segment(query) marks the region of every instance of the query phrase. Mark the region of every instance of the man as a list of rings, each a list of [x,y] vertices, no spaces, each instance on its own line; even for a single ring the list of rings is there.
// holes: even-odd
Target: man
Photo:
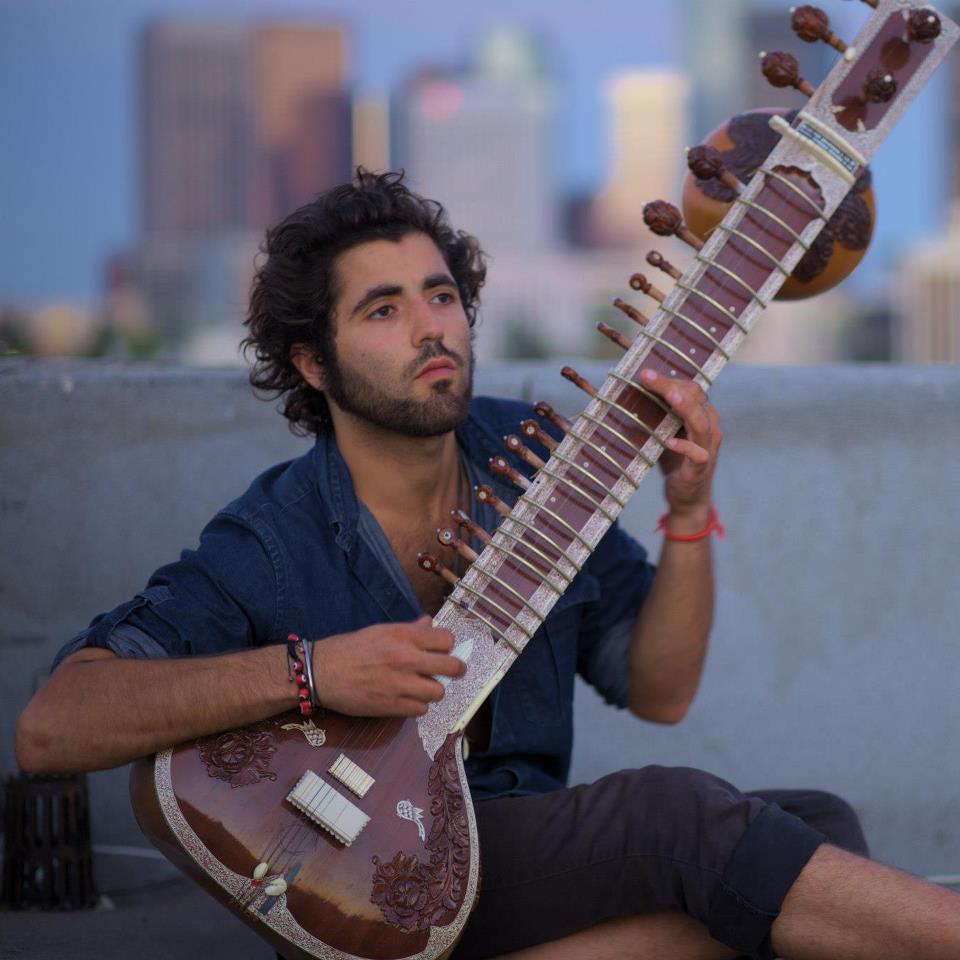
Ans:
[[[206,526],[198,550],[157,571],[137,598],[98,618],[61,651],[53,675],[25,709],[18,726],[17,758],[28,771],[78,771],[114,766],[196,737],[262,720],[294,705],[282,641],[290,631],[317,638],[313,660],[319,702],[330,709],[357,716],[415,716],[444,695],[438,678],[463,675],[448,632],[430,624],[448,591],[444,582],[419,568],[415,558],[458,506],[492,531],[495,517],[470,505],[469,487],[486,482],[504,499],[512,496],[487,469],[487,459],[502,450],[500,437],[532,412],[522,404],[484,399],[472,401],[472,329],[485,269],[476,241],[449,228],[441,207],[409,192],[398,175],[358,173],[356,181],[325,194],[271,230],[252,294],[247,344],[257,353],[252,383],[279,395],[292,426],[318,436],[311,453],[268,471]],[[455,956],[691,958],[786,955],[793,960],[960,956],[960,898],[856,856],[866,849],[855,816],[841,800],[815,791],[748,795],[704,772],[653,767],[615,774],[587,787],[565,788],[570,755],[572,682],[577,669],[612,702],[648,720],[675,724],[688,710],[699,681],[712,616],[713,592],[709,537],[712,482],[721,435],[717,413],[694,384],[649,375],[644,385],[680,414],[685,428],[666,461],[666,538],[655,573],[642,548],[615,527],[610,531],[468,730],[474,748],[467,763],[480,831],[484,891]]]

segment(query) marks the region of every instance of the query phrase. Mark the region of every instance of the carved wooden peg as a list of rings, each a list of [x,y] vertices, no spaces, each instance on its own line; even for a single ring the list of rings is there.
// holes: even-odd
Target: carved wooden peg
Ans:
[[[492,537],[478,524],[473,521],[466,512],[461,509],[456,509],[451,511],[451,516],[454,522],[460,527],[466,530],[474,537],[485,545],[492,543]]]
[[[701,180],[719,179],[739,196],[746,186],[731,172],[725,167],[720,151],[709,145],[701,145],[687,150],[687,161],[689,169],[694,176]]]
[[[885,103],[890,101],[895,95],[897,91],[897,83],[893,74],[882,68],[875,68],[868,74],[858,98],[864,103]]]
[[[636,291],[641,292],[661,303],[665,301],[666,295],[648,280],[644,274],[640,273],[636,273],[631,276],[629,283],[632,289]]]
[[[451,585],[456,586],[459,581],[456,575],[450,570],[435,556],[429,553],[423,552],[417,554],[417,562],[419,567],[424,570],[439,576]]]
[[[821,9],[813,6],[805,6],[789,8],[792,16],[791,24],[794,31],[801,40],[812,43],[822,41],[828,44],[842,54],[846,60],[853,61],[856,57],[856,49],[848,45],[830,30],[829,16]]]
[[[504,436],[504,445],[508,451],[517,455],[527,463],[538,470],[545,466],[545,462],[536,455],[523,443],[522,438],[516,435]]]
[[[908,39],[912,42],[927,44],[932,42],[940,35],[942,28],[942,23],[938,15],[929,9],[916,9],[910,12],[907,22]]]
[[[505,518],[510,516],[511,512],[510,507],[501,500],[488,485],[481,485],[474,488],[474,495],[478,502],[491,506],[500,516]]]
[[[657,251],[650,251],[646,257],[647,263],[655,268],[664,272],[675,280],[680,280],[682,276],[681,271],[668,261]]]
[[[569,366],[565,366],[561,371],[561,375],[566,379],[585,392],[591,397],[595,397],[598,392],[596,388]]]
[[[660,236],[676,236],[698,251],[702,249],[704,241],[691,232],[684,222],[680,210],[675,206],[665,201],[659,200],[647,204],[644,208],[643,213],[644,221],[650,230]]]
[[[815,91],[812,85],[806,80],[800,76],[798,60],[793,55],[787,52],[778,51],[770,53],[764,52],[760,54],[762,71],[764,76],[771,85],[778,88],[792,87],[798,90],[808,97],[812,97]]]
[[[489,463],[491,470],[495,475],[503,477],[518,486],[521,490],[525,491],[530,488],[531,482],[510,465],[504,456],[497,456],[490,459]]]
[[[452,529],[448,528],[438,528],[437,533],[437,537],[438,541],[441,545],[455,549],[459,555],[465,558],[468,562],[473,563],[478,558],[478,554],[460,539]]]
[[[572,427],[571,422],[555,411],[551,405],[543,401],[539,401],[534,407],[535,412],[541,417],[546,420],[565,433],[569,432]]]
[[[638,310],[618,297],[612,299],[612,305],[618,309],[637,324],[642,326],[648,324],[648,318]]]
[[[522,422],[521,427],[522,432],[525,437],[536,440],[552,452],[558,445],[557,441],[542,429],[537,421],[529,419]]]
[[[597,330],[614,343],[627,351],[632,345],[631,341],[625,336],[615,329],[601,321],[597,323]]]

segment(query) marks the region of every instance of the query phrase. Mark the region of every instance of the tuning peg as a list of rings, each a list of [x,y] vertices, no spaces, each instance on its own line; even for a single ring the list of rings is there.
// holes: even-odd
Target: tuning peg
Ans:
[[[479,555],[459,538],[453,530],[449,528],[438,528],[437,533],[438,542],[442,545],[455,549],[459,555],[463,557],[471,563],[477,560]]]
[[[534,419],[529,419],[522,422],[521,429],[525,437],[536,440],[552,452],[558,445],[557,441],[542,429],[538,423]]]
[[[458,526],[468,531],[470,535],[476,538],[485,545],[492,543],[492,537],[478,524],[473,521],[466,512],[461,509],[455,509],[451,511],[451,517]]]
[[[569,366],[565,366],[561,371],[561,375],[566,379],[585,392],[591,397],[595,397],[598,392],[596,388]]]
[[[637,324],[642,326],[648,324],[648,318],[638,310],[618,297],[612,299],[612,305],[618,309]]]
[[[916,9],[910,12],[907,23],[908,37],[910,41],[925,44],[930,43],[940,35],[942,27],[940,17],[930,9]]]
[[[809,97],[813,96],[815,91],[811,84],[800,76],[798,60],[793,55],[787,52],[778,51],[770,53],[761,52],[760,56],[763,75],[771,85],[778,88],[793,87]]]
[[[647,204],[644,208],[643,213],[644,221],[650,230],[660,236],[676,236],[699,252],[704,245],[704,241],[691,232],[682,219],[682,215],[679,209],[666,201],[658,200]]]
[[[631,276],[629,283],[632,289],[636,291],[641,292],[661,303],[665,301],[666,295],[649,281],[643,273],[636,273]],[[643,318],[643,322],[646,322],[646,318]]]
[[[572,428],[571,422],[555,411],[550,404],[540,401],[534,406],[534,410],[538,415],[552,424],[564,433],[569,432]]]
[[[856,57],[857,53],[854,47],[849,46],[830,30],[829,16],[821,9],[811,6],[789,8],[792,16],[791,24],[794,31],[801,40],[812,43],[822,41],[827,43],[843,55],[847,61],[853,61]]]
[[[509,452],[513,453],[538,470],[546,466],[545,462],[538,457],[524,445],[522,439],[516,435],[510,435],[503,438],[505,447]]]
[[[688,167],[695,177],[701,180],[719,179],[739,196],[746,187],[733,173],[726,169],[720,151],[709,145],[701,145],[687,150]]]
[[[474,488],[474,495],[478,502],[491,506],[500,516],[505,518],[510,516],[511,510],[509,506],[500,499],[488,485],[481,485]]]
[[[598,331],[624,350],[628,350],[632,345],[631,341],[617,330],[602,321],[597,323],[597,327]]]
[[[863,85],[859,98],[862,103],[885,103],[890,101],[895,95],[897,91],[897,83],[894,75],[882,68],[874,68],[868,75]]]
[[[490,459],[489,463],[491,469],[494,474],[504,477],[524,491],[529,489],[531,482],[510,465],[504,456],[497,456]]]
[[[658,251],[650,251],[646,256],[646,260],[648,264],[664,272],[675,280],[680,280],[682,275],[681,271],[664,258]]]
[[[439,576],[452,586],[456,586],[460,579],[450,570],[435,556],[429,553],[421,552],[417,554],[417,562],[419,567],[424,570]]]

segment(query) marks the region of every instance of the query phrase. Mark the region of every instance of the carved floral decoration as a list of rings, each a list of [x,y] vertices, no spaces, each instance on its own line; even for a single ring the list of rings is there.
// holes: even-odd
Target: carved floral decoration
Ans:
[[[227,732],[198,741],[199,755],[207,770],[209,776],[229,782],[232,787],[248,786],[264,780],[276,781],[276,774],[269,771],[269,764],[277,749],[271,732],[252,727]]]
[[[371,901],[379,906],[386,920],[407,932],[422,931],[432,926],[444,926],[452,922],[464,899],[470,872],[470,842],[467,812],[459,778],[456,757],[458,737],[451,735],[438,752],[428,774],[428,791],[432,824],[425,846],[429,853],[429,861],[423,862],[415,855],[400,851],[388,862],[372,857],[375,868]]]

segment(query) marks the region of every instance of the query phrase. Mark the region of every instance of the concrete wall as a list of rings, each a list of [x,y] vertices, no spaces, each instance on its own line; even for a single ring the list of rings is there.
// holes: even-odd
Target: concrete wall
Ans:
[[[839,791],[859,809],[877,857],[924,874],[960,873],[960,761],[958,757],[960,577],[960,368],[842,367],[775,369],[733,367],[713,391],[726,431],[715,497],[729,536],[716,544],[719,585],[718,616],[702,691],[687,721],[675,728],[657,728],[610,710],[586,687],[578,692],[574,780],[586,780],[623,766],[654,762],[704,767],[743,787],[810,786]],[[253,400],[241,371],[4,360],[0,369],[0,773],[13,769],[12,736],[16,715],[45,674],[55,649],[93,616],[137,591],[154,568],[193,544],[204,521],[264,467],[305,450],[269,405]],[[481,391],[548,400],[572,416],[583,401],[550,364],[491,368],[478,380]],[[127,806],[124,770],[93,775],[95,844],[143,844]],[[659,538],[650,533],[662,508],[660,480],[652,476],[628,506],[624,525],[656,552]],[[115,856],[109,885],[137,881]],[[581,371],[598,383],[604,368],[582,363]]]

